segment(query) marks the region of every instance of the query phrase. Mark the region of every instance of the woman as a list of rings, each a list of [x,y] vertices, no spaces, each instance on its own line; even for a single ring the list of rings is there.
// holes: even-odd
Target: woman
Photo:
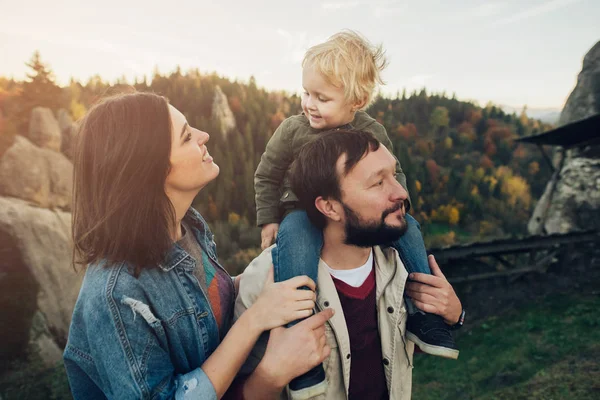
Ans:
[[[315,299],[315,283],[306,276],[280,283],[268,283],[256,303],[233,326],[229,327],[235,295],[234,281],[218,263],[213,236],[200,214],[190,206],[200,190],[219,175],[219,169],[205,147],[210,135],[188,125],[184,116],[161,96],[148,93],[134,93],[109,98],[92,108],[82,121],[74,153],[73,234],[77,262],[88,265],[74,312],[64,355],[65,366],[74,397],[87,399],[178,398],[216,399],[223,396],[258,337],[263,332],[311,314]],[[250,378],[268,382],[271,378],[286,379],[305,372],[328,355],[323,324],[333,313],[328,310],[311,318],[323,320],[317,329],[307,329],[286,340],[273,340],[270,358]],[[282,345],[312,354],[306,361],[278,368],[277,351]],[[306,285],[313,291],[295,290]]]

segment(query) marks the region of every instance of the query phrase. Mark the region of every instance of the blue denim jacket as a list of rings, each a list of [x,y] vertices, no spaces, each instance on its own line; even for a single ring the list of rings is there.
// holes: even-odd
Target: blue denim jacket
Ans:
[[[207,297],[193,274],[197,262],[175,243],[163,263],[156,268],[146,269],[136,278],[127,264],[108,265],[103,262],[88,266],[74,311],[64,355],[64,361],[72,393],[75,399],[160,399],[173,398],[216,399],[216,391],[207,376],[200,367],[219,344],[218,327]],[[218,265],[213,235],[199,213],[191,207],[186,216],[199,243],[208,256]]]

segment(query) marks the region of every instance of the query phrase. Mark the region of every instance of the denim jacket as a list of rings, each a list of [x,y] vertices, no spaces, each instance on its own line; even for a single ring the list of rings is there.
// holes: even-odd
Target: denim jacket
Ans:
[[[131,267],[123,263],[107,266],[106,261],[88,266],[74,310],[64,355],[64,361],[72,393],[75,399],[188,399],[216,399],[216,391],[201,366],[219,344],[218,327],[208,299],[193,274],[197,262],[176,243],[165,258],[165,262],[152,269],[143,269],[138,278],[134,277]],[[213,235],[199,213],[191,208],[185,216],[203,250],[219,267]]]

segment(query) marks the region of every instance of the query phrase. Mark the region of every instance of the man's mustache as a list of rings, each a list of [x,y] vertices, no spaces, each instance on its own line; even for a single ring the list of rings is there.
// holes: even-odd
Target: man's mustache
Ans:
[[[382,220],[384,220],[388,215],[397,211],[403,206],[403,202],[398,202],[397,204],[384,211],[382,214]]]

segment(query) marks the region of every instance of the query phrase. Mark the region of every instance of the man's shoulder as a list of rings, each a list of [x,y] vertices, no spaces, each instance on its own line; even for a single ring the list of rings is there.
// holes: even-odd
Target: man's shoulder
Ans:
[[[261,292],[270,269],[271,269],[273,264],[272,259],[272,251],[276,245],[273,245],[265,250],[248,265],[241,276],[238,297],[246,306],[253,304]]]
[[[374,252],[374,256],[376,260],[380,263],[384,263],[388,265],[395,265],[401,263],[401,260],[398,251],[394,247],[390,246],[374,246],[373,248]]]

